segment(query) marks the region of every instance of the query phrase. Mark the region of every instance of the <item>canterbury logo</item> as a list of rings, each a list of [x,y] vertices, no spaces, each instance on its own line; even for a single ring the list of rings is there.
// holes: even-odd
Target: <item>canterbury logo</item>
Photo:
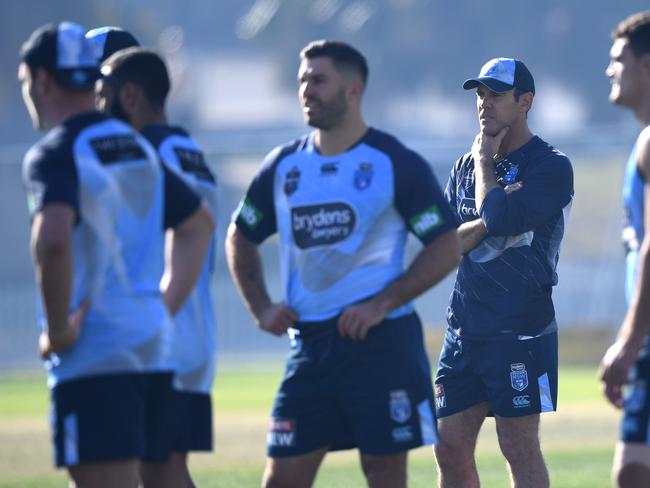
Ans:
[[[512,402],[515,407],[525,407],[530,405],[531,403],[529,399],[529,395],[519,395],[521,396],[517,396],[513,397]]]

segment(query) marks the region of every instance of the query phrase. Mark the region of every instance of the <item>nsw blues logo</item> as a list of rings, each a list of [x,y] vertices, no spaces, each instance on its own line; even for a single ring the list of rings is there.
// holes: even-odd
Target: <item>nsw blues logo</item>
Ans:
[[[395,390],[390,392],[390,400],[389,405],[391,418],[396,422],[403,423],[407,421],[411,416],[411,406],[406,390]]]
[[[298,188],[298,186],[301,174],[297,167],[294,166],[286,175],[285,180],[284,187],[284,191],[286,195],[290,195],[294,193]]]
[[[518,174],[519,168],[518,163],[511,162],[506,159],[498,163],[495,169],[496,170],[497,180],[504,187],[511,184],[515,182]]]
[[[510,375],[511,383],[512,388],[518,391],[522,391],[527,388],[528,384],[528,378],[526,369],[525,364],[521,363],[515,363],[510,365],[511,369]]]
[[[374,171],[372,163],[366,162],[361,162],[355,172],[354,177],[354,186],[359,190],[364,190],[370,185],[374,175]]]

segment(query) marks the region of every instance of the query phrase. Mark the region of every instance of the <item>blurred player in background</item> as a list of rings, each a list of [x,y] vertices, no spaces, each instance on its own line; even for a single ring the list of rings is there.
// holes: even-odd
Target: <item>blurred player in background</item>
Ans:
[[[23,171],[32,222],[32,250],[39,293],[39,320],[43,329],[38,346],[48,369],[52,408],[52,429],[56,466],[65,466],[77,486],[136,488],[140,482],[139,464],[166,460],[171,449],[168,429],[173,361],[169,353],[173,333],[165,303],[183,303],[199,275],[213,227],[213,220],[196,195],[182,180],[161,166],[152,146],[128,125],[95,111],[94,85],[99,73],[94,51],[81,26],[67,21],[38,28],[21,48],[19,74],[24,101],[36,129],[48,132],[25,156]],[[162,295],[159,283],[163,274],[165,229],[171,228],[181,262]],[[154,486],[181,486],[169,478]]]
[[[445,194],[461,223],[458,229],[463,255],[448,308],[448,327],[435,380],[436,402],[441,442],[435,446],[441,487],[474,488],[480,485],[474,457],[477,437],[487,415],[494,415],[500,448],[507,461],[514,487],[548,487],[549,479],[541,450],[538,431],[541,412],[555,411],[557,399],[557,326],[551,292],[558,279],[556,272],[560,246],[573,196],[573,173],[569,159],[529,130],[527,115],[532,106],[535,89],[533,76],[521,61],[510,58],[495,58],[485,63],[477,77],[465,81],[463,89],[475,89],[480,128],[470,152],[461,157],[452,169]]]
[[[165,165],[179,176],[207,202],[215,219],[217,210],[216,180],[205,160],[203,153],[196,143],[184,129],[168,124],[165,108],[166,100],[171,86],[167,68],[159,55],[152,51],[138,47],[119,50],[102,64],[103,77],[98,83],[97,97],[100,109],[129,123],[153,144]],[[171,463],[170,469],[184,477],[188,486],[193,486],[187,463],[187,452],[192,451],[208,451],[212,449],[212,430],[211,391],[216,365],[216,334],[211,285],[214,268],[215,236],[213,235],[199,280],[188,300],[181,308],[170,307],[174,317],[175,329],[173,349],[177,361],[173,395],[173,420],[169,427],[173,431]],[[168,263],[168,271],[174,263]]]
[[[425,351],[421,324],[411,301],[443,278],[455,267],[460,256],[455,221],[427,162],[390,135],[367,126],[361,114],[361,100],[368,79],[365,57],[350,45],[334,41],[316,41],[303,48],[298,76],[299,96],[305,122],[316,130],[300,139],[277,148],[268,155],[234,215],[225,244],[230,270],[245,302],[261,329],[279,337],[288,332],[292,343],[283,381],[276,397],[267,438],[267,464],[263,482],[264,487],[311,487],[321,461],[329,450],[358,448],[368,486],[398,488],[406,486],[408,450],[437,440],[429,362]],[[266,289],[258,245],[277,231],[280,241],[284,301],[273,304]],[[405,272],[403,262],[407,232],[413,233],[424,246]]]
[[[613,43],[610,52],[610,61],[606,73],[611,82],[610,101],[632,111],[643,127],[627,163],[623,191],[626,218],[623,239],[626,249],[626,294],[628,302],[628,311],[619,330],[616,340],[603,357],[600,371],[606,397],[615,407],[623,409],[620,439],[616,447],[612,476],[617,485],[623,488],[647,487],[650,483],[650,348],[648,336],[650,328],[650,233],[646,234],[645,228],[650,226],[650,191],[647,183],[650,177],[650,10],[633,15],[622,21],[612,33]]]

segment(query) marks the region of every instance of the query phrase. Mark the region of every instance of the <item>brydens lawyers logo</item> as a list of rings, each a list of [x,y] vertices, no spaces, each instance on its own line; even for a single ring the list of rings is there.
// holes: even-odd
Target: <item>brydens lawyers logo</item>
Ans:
[[[354,230],[356,223],[356,215],[352,207],[343,202],[333,202],[314,205],[295,207],[291,209],[291,217],[293,238],[297,246],[302,249],[322,245],[329,245],[346,239]]]
[[[292,419],[271,418],[269,425],[269,430],[267,434],[267,446],[287,447],[295,446],[295,421]]]

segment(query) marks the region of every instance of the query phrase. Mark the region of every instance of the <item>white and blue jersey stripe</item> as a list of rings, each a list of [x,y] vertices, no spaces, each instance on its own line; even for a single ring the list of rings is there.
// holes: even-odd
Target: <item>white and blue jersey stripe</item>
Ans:
[[[260,243],[277,231],[280,240],[282,281],[286,303],[298,313],[301,322],[323,320],[336,316],[347,306],[376,294],[403,273],[404,250],[408,231],[413,232],[425,245],[456,226],[455,221],[429,165],[416,153],[408,149],[392,136],[371,128],[360,141],[343,153],[331,156],[321,155],[314,143],[314,133],[272,151],[267,157],[233,217],[238,228],[251,242]],[[412,303],[408,303],[389,313],[387,318],[395,318],[413,311]]]
[[[216,332],[211,283],[214,271],[216,232],[210,244],[203,269],[196,285],[186,302],[179,310],[174,318],[175,325],[173,345],[177,366],[177,372],[174,382],[177,389],[196,392],[209,393],[211,389],[216,367]],[[141,133],[154,145],[164,163],[190,186],[209,206],[215,219],[217,214],[217,182],[206,162],[202,151],[186,131],[180,128],[167,125],[151,125],[142,129]]]
[[[573,172],[569,159],[537,136],[496,164],[497,179],[502,187],[491,190],[486,196],[481,209],[476,209],[474,163],[471,152],[460,158],[452,169],[445,193],[447,200],[455,210],[460,224],[481,218],[489,233],[478,245],[463,256],[458,271],[448,310],[448,322],[451,329],[462,337],[487,339],[532,337],[556,330],[555,314],[551,296],[552,288],[558,281],[556,270],[560,247],[573,197]],[[523,183],[522,189],[507,195],[503,187],[519,181]]]
[[[74,378],[108,373],[170,370],[173,366],[170,354],[171,325],[159,288],[164,266],[164,228],[176,225],[198,208],[199,200],[186,185],[160,164],[153,147],[127,125],[99,113],[91,112],[73,117],[53,129],[25,155],[23,173],[31,214],[36,213],[49,203],[63,203],[72,207],[77,215],[72,237],[73,275],[71,314],[86,299],[90,303],[78,341],[48,362],[50,386]],[[46,318],[39,305],[39,323],[45,328]],[[174,209],[165,203],[174,200]]]

